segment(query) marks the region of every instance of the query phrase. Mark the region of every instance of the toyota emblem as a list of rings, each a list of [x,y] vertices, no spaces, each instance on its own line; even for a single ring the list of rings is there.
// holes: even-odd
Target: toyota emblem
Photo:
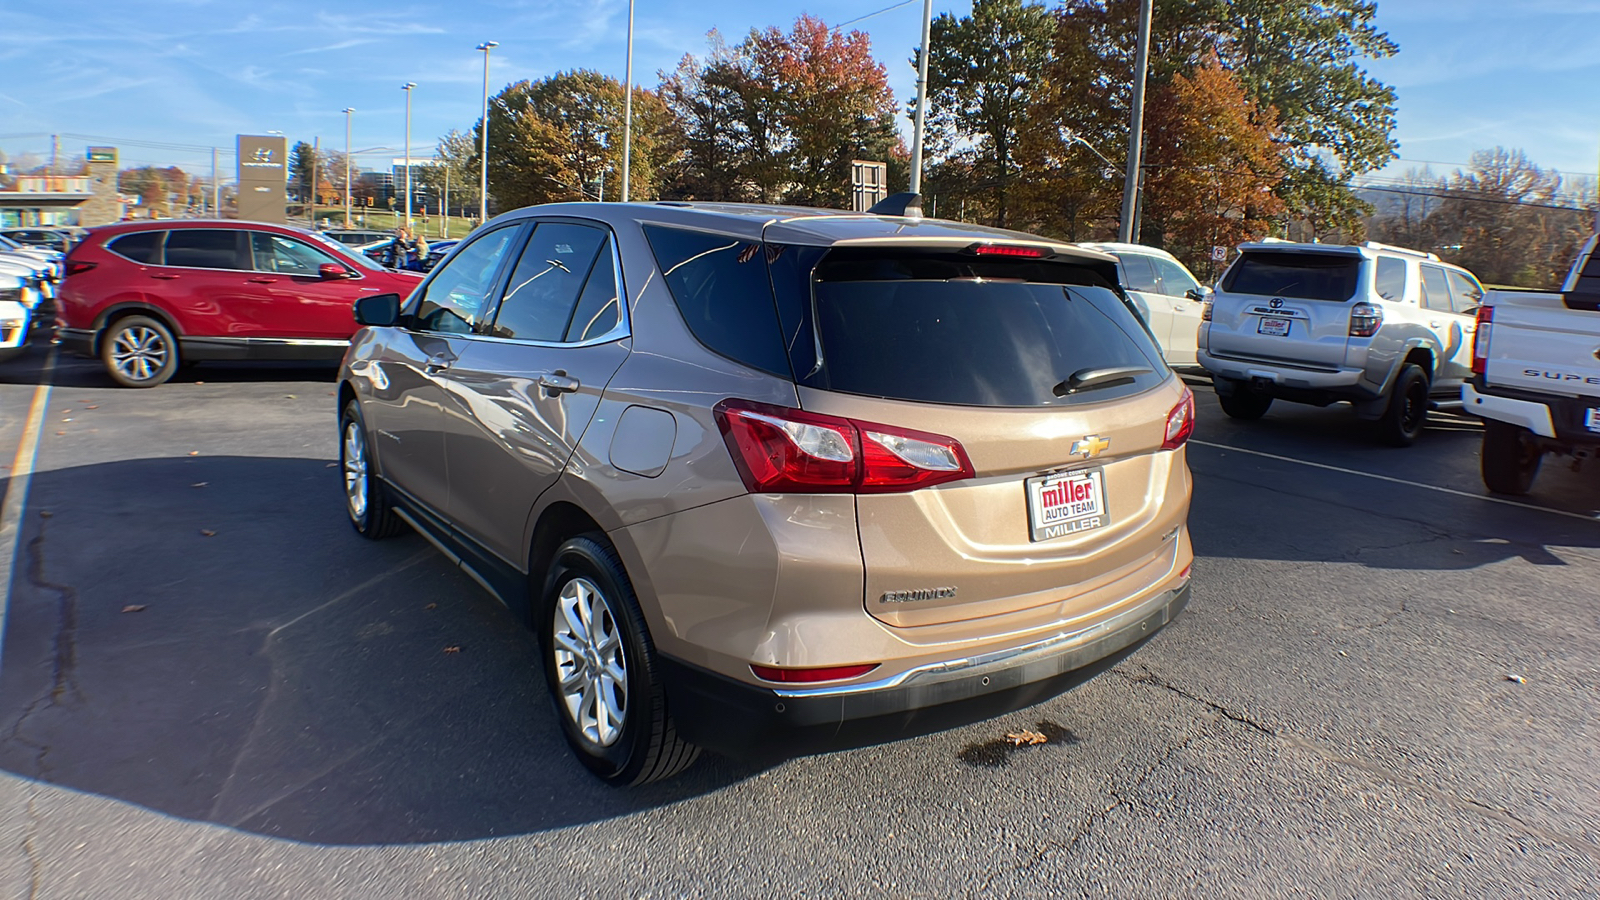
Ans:
[[[1270,307],[1274,309],[1280,309],[1284,304],[1283,298],[1275,298],[1270,301]]]

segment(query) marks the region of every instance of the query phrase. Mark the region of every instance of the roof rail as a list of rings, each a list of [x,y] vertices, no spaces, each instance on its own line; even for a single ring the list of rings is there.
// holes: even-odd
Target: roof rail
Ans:
[[[1431,252],[1420,251],[1372,241],[1365,241],[1360,246],[1370,249],[1387,251],[1420,257],[1433,261],[1439,261],[1439,257]]]

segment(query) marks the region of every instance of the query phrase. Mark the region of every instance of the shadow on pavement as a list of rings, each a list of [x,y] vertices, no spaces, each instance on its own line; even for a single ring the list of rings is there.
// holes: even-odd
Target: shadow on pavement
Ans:
[[[33,482],[11,594],[0,687],[0,766],[16,774],[133,803],[169,814],[281,838],[328,844],[414,843],[529,833],[623,815],[718,789],[759,771],[708,756],[670,783],[631,790],[607,789],[579,766],[564,745],[537,666],[534,639],[504,609],[414,534],[374,545],[353,534],[344,520],[337,472],[321,459],[202,457],[138,460],[39,473]]]

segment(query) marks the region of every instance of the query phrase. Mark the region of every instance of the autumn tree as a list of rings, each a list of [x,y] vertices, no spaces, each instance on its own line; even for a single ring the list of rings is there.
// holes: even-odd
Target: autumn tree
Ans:
[[[927,141],[940,169],[939,183],[963,182],[983,188],[993,201],[987,217],[997,226],[1007,226],[1012,185],[1022,172],[1017,155],[1020,134],[1026,126],[1030,99],[1043,80],[1051,51],[1054,17],[1046,6],[1021,0],[974,0],[970,16],[960,18],[945,12],[931,23]]]
[[[1209,249],[1216,246],[1230,247],[1268,233],[1271,218],[1282,212],[1285,201],[1274,192],[1284,178],[1283,160],[1274,141],[1277,130],[1275,109],[1262,107],[1247,97],[1239,80],[1212,56],[1188,76],[1176,75],[1153,91],[1146,113],[1146,184],[1139,240],[1166,248],[1194,268],[1209,268]]]
[[[672,73],[664,74],[659,91],[669,113],[677,120],[678,151],[674,156],[676,164],[670,175],[672,196],[715,201],[737,201],[755,199],[758,182],[772,180],[761,178],[755,170],[756,161],[771,155],[767,139],[776,131],[769,123],[773,112],[754,103],[756,81],[752,75],[748,53],[729,47],[715,28],[707,36],[711,48],[703,60],[686,53]]]
[[[523,81],[508,86],[490,100],[489,165],[491,192],[502,208],[585,198],[620,200],[624,101],[623,87],[616,79],[588,70],[574,70],[536,81]],[[632,199],[657,197],[665,155],[672,150],[671,120],[657,93],[634,87],[630,188]],[[481,123],[474,131],[474,141],[481,140]]]

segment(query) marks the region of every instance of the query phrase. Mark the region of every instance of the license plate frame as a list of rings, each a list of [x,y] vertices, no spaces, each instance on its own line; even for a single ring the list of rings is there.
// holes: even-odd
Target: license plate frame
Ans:
[[[1291,330],[1293,319],[1282,317],[1262,317],[1258,323],[1258,334],[1270,336],[1288,336]]]
[[[1028,478],[1024,480],[1030,538],[1034,542],[1057,539],[1104,527],[1110,522],[1102,467],[1076,469]],[[1067,492],[1057,497],[1047,497],[1044,492],[1053,488]]]

